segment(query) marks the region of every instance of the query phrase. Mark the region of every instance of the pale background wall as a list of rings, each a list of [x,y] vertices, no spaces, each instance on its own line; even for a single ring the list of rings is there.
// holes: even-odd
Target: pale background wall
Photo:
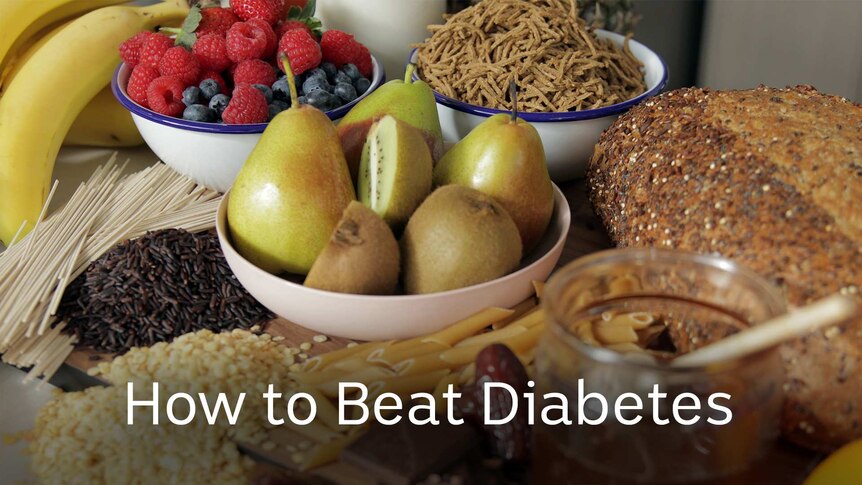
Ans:
[[[862,0],[711,0],[706,3],[697,84],[721,89],[753,87],[760,83],[775,86],[810,84],[822,91],[841,95],[862,103]]]

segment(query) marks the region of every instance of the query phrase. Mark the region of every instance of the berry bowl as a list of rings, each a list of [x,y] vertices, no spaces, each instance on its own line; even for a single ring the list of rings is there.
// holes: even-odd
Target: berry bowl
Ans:
[[[491,281],[463,288],[443,292],[415,295],[374,296],[330,292],[307,287],[264,271],[241,256],[233,245],[228,231],[227,210],[229,193],[225,194],[217,214],[216,227],[222,250],[233,273],[250,294],[277,315],[310,329],[327,335],[359,340],[382,340],[410,338],[434,332],[491,306],[510,308],[534,293],[532,280],[544,281],[550,274],[560,258],[570,225],[571,215],[569,206],[561,191],[555,187],[555,208],[548,229],[534,250],[523,258],[518,269],[509,274]]]
[[[239,124],[227,124],[192,121],[161,114],[137,104],[127,95],[126,88],[131,70],[125,63],[121,63],[115,72],[112,81],[112,91],[121,104],[130,111],[134,122],[146,143],[163,162],[177,171],[212,189],[224,192],[229,189],[243,164],[269,123]],[[370,86],[367,91],[349,103],[325,113],[336,123],[359,101],[378,88],[385,80],[385,74],[381,64],[372,55],[373,71]]]
[[[643,64],[647,88],[645,92],[627,101],[596,109],[566,112],[546,113],[520,112],[519,117],[531,123],[537,130],[543,142],[550,176],[556,182],[568,181],[583,176],[590,157],[601,133],[621,114],[648,98],[656,95],[664,88],[668,79],[668,69],[660,56],[642,44],[632,39],[628,42],[632,53]],[[434,91],[443,135],[446,142],[456,142],[462,139],[475,127],[489,117],[504,111],[466,103],[449,97]],[[597,37],[610,40],[619,45],[623,44],[625,37],[608,31],[595,30]],[[410,53],[409,62],[416,62],[416,49]],[[420,79],[418,71],[413,78]]]

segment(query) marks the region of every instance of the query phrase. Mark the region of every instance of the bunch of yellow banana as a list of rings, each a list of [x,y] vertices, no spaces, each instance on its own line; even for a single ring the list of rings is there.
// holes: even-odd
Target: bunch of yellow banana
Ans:
[[[0,241],[7,244],[26,220],[25,233],[31,229],[40,212],[49,188],[54,162],[60,147],[67,137],[76,143],[114,146],[139,143],[139,137],[126,111],[117,111],[118,103],[105,90],[119,61],[118,47],[123,41],[141,31],[167,25],[178,25],[189,11],[185,0],[170,0],[147,7],[120,5],[124,0],[1,0],[0,5],[0,147]]]

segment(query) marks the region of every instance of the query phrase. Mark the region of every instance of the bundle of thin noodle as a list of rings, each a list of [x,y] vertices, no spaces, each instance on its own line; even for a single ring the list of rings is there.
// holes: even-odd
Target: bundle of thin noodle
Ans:
[[[641,65],[628,48],[628,38],[621,48],[608,40],[598,39],[577,14],[575,0],[486,0],[448,17],[444,25],[429,26],[432,36],[419,46],[417,63],[421,77],[439,93],[470,104],[499,109],[509,109],[511,105],[507,95],[508,82],[514,79],[520,88],[519,107],[525,112],[560,112],[593,109],[622,102],[643,93],[646,89]]]

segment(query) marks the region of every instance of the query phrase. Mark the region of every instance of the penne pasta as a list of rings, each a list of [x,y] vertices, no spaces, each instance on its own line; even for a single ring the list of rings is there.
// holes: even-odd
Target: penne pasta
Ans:
[[[440,331],[426,337],[421,340],[425,343],[437,343],[449,347],[466,338],[474,335],[483,329],[513,314],[513,310],[495,307],[491,307],[483,310]]]
[[[519,319],[524,315],[535,308],[537,305],[537,299],[533,297],[530,297],[512,308],[513,314],[506,318],[496,323],[492,324],[492,329],[497,330],[501,329]]]
[[[419,392],[428,392],[429,389],[433,389],[440,381],[451,372],[447,369],[438,369],[426,373],[404,376],[397,375],[371,383],[369,386],[369,391],[370,395],[378,396],[383,393],[388,392],[404,396]]]
[[[336,362],[356,355],[371,348],[372,352],[377,349],[381,348],[384,343],[378,342],[368,342],[352,347],[347,347],[337,350],[328,352],[312,357],[305,362],[302,371],[305,372],[318,372],[325,369]]]

